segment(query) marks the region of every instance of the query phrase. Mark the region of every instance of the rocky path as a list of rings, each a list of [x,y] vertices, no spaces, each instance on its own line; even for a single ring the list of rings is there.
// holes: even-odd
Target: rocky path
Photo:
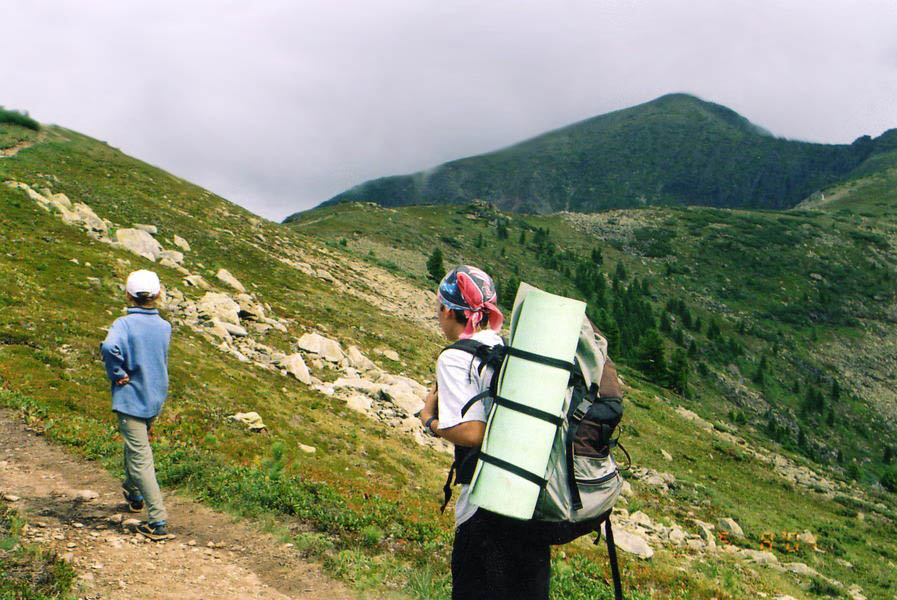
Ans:
[[[339,600],[359,597],[344,585],[325,576],[318,566],[303,561],[295,551],[267,535],[187,499],[169,494],[165,498],[174,539],[153,544],[121,524],[135,515],[128,513],[121,497],[119,482],[97,465],[73,457],[27,430],[11,411],[0,411],[0,493],[13,501],[26,520],[25,538],[55,551],[74,566],[79,574],[79,598],[119,600],[138,598],[146,600],[278,599]]]

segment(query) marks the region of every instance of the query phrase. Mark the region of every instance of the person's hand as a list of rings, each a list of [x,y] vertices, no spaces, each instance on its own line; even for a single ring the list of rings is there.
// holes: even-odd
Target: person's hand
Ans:
[[[438,417],[438,393],[435,385],[428,393],[424,401],[424,406],[419,415],[420,419],[423,424],[432,417]]]
[[[116,381],[116,385],[121,386],[128,384],[130,381],[129,377],[127,375],[123,377]]]

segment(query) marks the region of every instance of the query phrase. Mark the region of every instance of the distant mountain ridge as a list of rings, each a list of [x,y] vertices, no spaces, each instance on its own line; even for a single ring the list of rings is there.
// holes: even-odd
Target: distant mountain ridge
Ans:
[[[322,206],[351,201],[372,202],[385,206],[440,204],[465,204],[477,199],[488,201],[505,210],[528,213],[549,213],[563,210],[585,212],[650,205],[697,205],[734,208],[791,208],[815,191],[839,181],[873,155],[891,150],[897,130],[890,130],[875,140],[864,135],[851,144],[827,145],[778,138],[727,107],[684,94],[670,94],[641,105],[601,115],[541,135],[497,151],[445,163],[427,171],[371,180],[333,197]]]

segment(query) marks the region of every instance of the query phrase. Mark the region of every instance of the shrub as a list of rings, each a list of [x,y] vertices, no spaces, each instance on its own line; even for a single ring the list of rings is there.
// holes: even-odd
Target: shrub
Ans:
[[[4,109],[3,107],[0,107],[0,123],[4,123],[21,126],[36,131],[40,131],[40,124],[25,113],[17,111]]]
[[[897,494],[897,466],[893,466],[887,469],[886,469],[880,480],[882,486],[890,492]]]

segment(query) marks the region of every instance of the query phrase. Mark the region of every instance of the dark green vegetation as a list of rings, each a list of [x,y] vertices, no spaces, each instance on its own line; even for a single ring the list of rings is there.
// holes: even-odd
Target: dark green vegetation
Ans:
[[[13,125],[27,128],[36,131],[40,131],[40,124],[26,114],[21,112],[6,109],[0,106],[0,125]]]
[[[0,598],[14,600],[40,600],[63,599],[73,597],[69,594],[75,575],[73,569],[52,554],[47,554],[37,547],[22,543],[21,534],[24,523],[10,505],[0,498]]]
[[[347,204],[307,213],[290,228],[263,221],[218,197],[82,135],[53,127],[46,140],[0,161],[0,180],[9,178],[64,193],[120,225],[155,223],[162,241],[178,234],[191,242],[187,265],[213,283],[216,269],[225,267],[272,307],[272,314],[292,320],[287,334],[272,331],[260,341],[290,352],[293,339],[313,327],[360,349],[384,368],[427,379],[441,342],[435,329],[393,314],[277,260],[299,250],[309,263],[324,258],[380,269],[398,285],[433,289],[426,261],[440,247],[445,263],[474,262],[493,273],[506,303],[517,279],[590,300],[590,313],[610,335],[627,387],[626,444],[639,466],[673,472],[678,484],[666,494],[635,482],[636,496],[623,506],[694,529],[690,517],[711,521],[734,515],[749,535],[737,545],[761,550],[761,532],[814,531],[825,554],[774,547],[782,561],[799,560],[843,582],[861,584],[870,599],[893,596],[892,564],[897,558],[894,496],[870,485],[884,472],[888,395],[877,406],[868,391],[887,387],[890,365],[838,362],[836,348],[850,348],[859,361],[880,355],[873,343],[884,338],[893,300],[892,283],[876,265],[891,264],[891,233],[861,212],[890,213],[884,196],[864,194],[867,204],[833,205],[831,211],[750,213],[703,209],[618,212],[583,221],[502,214],[486,206],[392,209]],[[186,327],[174,331],[171,359],[171,398],[157,425],[156,451],[161,481],[236,514],[269,523],[295,547],[361,589],[417,598],[447,598],[451,521],[437,511],[448,459],[292,380],[235,360]],[[151,263],[97,242],[37,207],[23,192],[0,185],[0,403],[16,409],[35,429],[116,471],[120,461],[97,344],[123,305],[118,285],[129,271]],[[661,550],[649,563],[622,557],[628,598],[739,599],[784,593],[807,598],[810,583],[721,554],[700,554],[681,548]],[[834,498],[788,482],[736,444],[702,430],[673,411],[675,405],[690,407],[726,430],[736,431],[756,445],[784,444],[807,466],[812,455],[840,478],[855,473],[866,492]],[[605,551],[585,540],[554,551],[553,599],[610,598]],[[272,435],[252,435],[225,417],[239,411],[258,411]],[[175,270],[155,265],[167,287],[198,297]],[[372,353],[381,344],[399,351],[405,366]],[[886,180],[871,176],[865,189],[891,190]],[[871,371],[879,378],[858,380],[843,374]],[[298,450],[300,442],[318,448],[311,456]],[[841,300],[816,302],[824,290]],[[681,389],[679,396],[657,384]]]
[[[477,199],[491,202],[503,210],[527,213],[547,213],[564,210],[581,212],[652,205],[694,205],[748,208],[791,208],[815,191],[865,170],[894,148],[895,129],[874,140],[865,135],[849,145],[825,145],[776,138],[728,108],[682,94],[672,94],[638,106],[595,117],[497,151],[449,162],[425,172],[370,180],[329,200],[324,205],[350,201],[373,202],[386,206],[465,204]]]

